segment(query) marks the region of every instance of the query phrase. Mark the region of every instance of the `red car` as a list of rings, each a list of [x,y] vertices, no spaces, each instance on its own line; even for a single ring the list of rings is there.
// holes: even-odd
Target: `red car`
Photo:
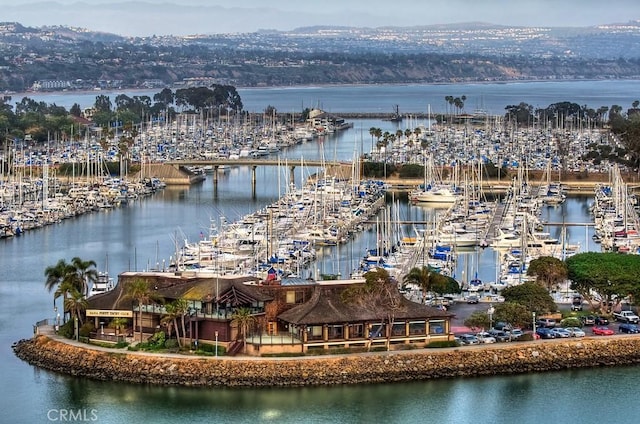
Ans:
[[[594,335],[613,335],[614,331],[609,328],[605,326],[597,326],[593,327],[592,331]]]

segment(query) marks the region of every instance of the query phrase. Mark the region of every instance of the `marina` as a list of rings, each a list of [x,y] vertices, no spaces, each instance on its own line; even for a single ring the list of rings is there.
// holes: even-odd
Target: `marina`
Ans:
[[[181,417],[187,407],[193,420],[207,420],[213,412],[222,420],[238,422],[299,422],[315,418],[319,420],[356,421],[366,418],[421,422],[426,415],[444,422],[456,421],[513,422],[515,410],[521,422],[536,422],[541,404],[547,402],[556,420],[592,422],[598,413],[593,402],[581,402],[591,397],[590,385],[594,380],[617,383],[602,387],[611,397],[626,399],[619,386],[631,384],[637,377],[637,367],[603,368],[546,374],[352,387],[237,391],[221,389],[202,391],[183,388],[145,387],[107,382],[85,381],[36,369],[13,357],[8,348],[15,340],[30,336],[30,324],[41,319],[44,310],[55,316],[50,294],[44,290],[42,270],[62,257],[79,257],[96,260],[99,269],[104,269],[105,252],[109,258],[109,271],[113,276],[124,271],[147,270],[169,265],[169,258],[175,257],[175,240],[200,241],[200,232],[208,236],[212,220],[218,224],[222,215],[230,224],[278,202],[283,195],[275,181],[288,179],[289,170],[276,167],[259,167],[255,170],[258,187],[254,195],[251,189],[252,170],[245,166],[232,167],[218,174],[217,187],[210,176],[200,183],[185,187],[167,187],[148,197],[135,199],[120,206],[82,215],[2,240],[0,263],[8,278],[0,283],[0,303],[4,325],[0,331],[6,361],[2,371],[13,388],[13,396],[2,405],[7,414],[22,421],[42,421],[48,408],[96,408],[101,420],[131,422],[152,418],[159,422],[171,422]],[[568,195],[564,203],[540,207],[541,232],[548,232],[550,237],[561,241],[564,230],[569,243],[581,244],[581,250],[598,250],[602,247],[594,241],[595,226],[591,224],[590,208],[595,199],[592,191],[586,195]],[[397,222],[400,242],[415,243],[423,231],[416,232],[413,223],[421,223],[428,229],[447,208],[410,202],[406,194],[388,191],[381,213],[366,222]],[[345,244],[318,246],[313,274],[349,274],[358,268],[366,252],[377,245],[378,225],[370,224]],[[354,128],[316,142],[299,143],[295,148],[299,157],[320,159],[322,154],[350,159],[356,146],[369,143],[368,128],[393,123],[366,121],[354,123]],[[470,281],[476,276],[484,283],[496,280],[497,250],[478,246],[472,249],[458,249],[454,273],[460,282]],[[634,411],[632,406],[623,410],[616,408],[610,412],[612,419],[626,419]],[[389,408],[379,409],[372,404],[384,397]],[[567,388],[550,401],[548,395],[560,386]],[[577,406],[568,411],[563,407],[570,401]],[[244,403],[242,412],[229,405]],[[26,410],[18,406],[28,403],[34,406]],[[301,188],[302,179],[296,178],[295,184]]]

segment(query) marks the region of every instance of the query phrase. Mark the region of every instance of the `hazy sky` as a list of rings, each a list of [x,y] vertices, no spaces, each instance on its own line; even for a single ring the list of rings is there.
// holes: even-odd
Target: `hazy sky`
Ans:
[[[55,0],[46,2],[33,0],[0,0],[1,21],[16,21],[28,26],[57,25],[70,25],[125,35],[145,35],[250,32],[260,29],[288,30],[303,26],[315,25],[368,26],[409,26],[477,21],[490,23],[529,26],[584,26],[640,20],[640,0],[463,0],[184,0],[80,0]]]

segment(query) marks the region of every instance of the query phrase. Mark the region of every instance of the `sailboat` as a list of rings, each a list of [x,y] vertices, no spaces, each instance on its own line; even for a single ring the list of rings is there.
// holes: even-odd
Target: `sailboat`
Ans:
[[[410,193],[410,198],[413,202],[451,204],[456,202],[461,196],[461,190],[457,187],[455,183],[445,183],[440,178],[436,178],[435,173],[435,167],[432,154],[428,159],[425,156],[424,173],[424,183],[419,189],[415,190]]]

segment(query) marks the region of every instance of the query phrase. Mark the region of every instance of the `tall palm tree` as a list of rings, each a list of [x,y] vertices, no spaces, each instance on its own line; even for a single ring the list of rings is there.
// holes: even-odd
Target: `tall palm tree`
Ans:
[[[66,321],[66,313],[69,309],[66,309],[66,300],[69,294],[74,290],[80,292],[81,294],[85,292],[83,289],[83,281],[78,272],[78,270],[73,263],[67,263],[64,259],[60,259],[55,265],[47,267],[44,273],[46,278],[45,283],[45,287],[50,291],[56,289],[54,296],[54,302],[58,297],[63,296],[63,304],[64,312],[63,317]],[[77,264],[83,262],[77,258],[74,258]]]
[[[69,310],[72,319],[78,319],[80,327],[82,326],[84,321],[83,316],[86,309],[88,305],[87,301],[83,294],[78,291],[73,289],[65,300],[65,310]]]
[[[425,295],[433,289],[433,277],[434,271],[430,267],[426,266],[420,267],[415,267],[410,270],[409,273],[404,276],[403,280],[404,284],[414,284],[420,287]]]
[[[130,299],[136,302],[139,308],[139,322],[140,340],[142,343],[142,308],[153,302],[158,302],[162,300],[162,298],[156,294],[145,280],[137,279],[127,285],[124,298],[126,299]]]
[[[55,287],[59,285],[66,274],[67,274],[69,265],[64,259],[60,259],[56,264],[57,265],[47,267],[44,272],[46,278],[45,285],[48,291],[52,291]]]
[[[186,332],[185,317],[189,311],[189,303],[186,299],[182,298],[178,298],[173,302],[176,312],[180,318],[183,338],[186,336]]]
[[[238,326],[243,342],[243,349],[246,354],[246,337],[248,332],[249,326],[256,320],[250,309],[245,307],[243,307],[235,310],[232,316],[232,323]]]
[[[178,329],[177,319],[179,315],[173,303],[173,302],[165,304],[165,309],[166,313],[161,319],[161,323],[167,325],[167,331],[169,339],[172,333],[172,328],[175,328],[177,337],[178,345],[180,347],[182,346],[180,336]]]
[[[80,292],[86,296],[88,296],[89,292],[89,283],[94,284],[98,277],[98,273],[96,269],[96,262],[92,260],[85,261],[78,257],[74,257],[71,261],[72,266],[75,268],[75,272],[78,277],[78,283],[81,284]]]
[[[186,334],[185,317],[189,310],[189,304],[187,300],[182,298],[179,298],[165,305],[166,315],[162,318],[162,322],[166,323],[171,330],[171,323],[175,329],[179,346],[181,347],[182,345],[178,323],[178,317],[181,321],[182,333],[183,338]]]

